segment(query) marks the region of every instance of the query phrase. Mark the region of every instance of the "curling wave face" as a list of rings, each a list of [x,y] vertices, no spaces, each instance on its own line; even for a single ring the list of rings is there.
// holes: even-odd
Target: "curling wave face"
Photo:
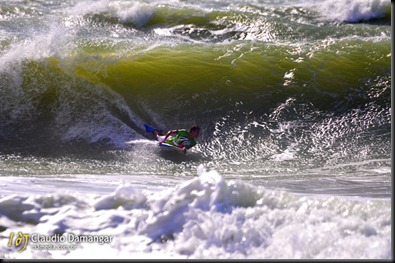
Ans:
[[[259,170],[260,163],[287,160],[290,166],[321,165],[388,159],[390,151],[390,27],[388,23],[388,3],[378,1],[362,2],[355,0],[349,8],[341,2],[326,2],[321,5],[297,2],[288,6],[266,3],[250,5],[240,2],[200,3],[171,1],[167,2],[82,1],[75,5],[71,2],[55,1],[49,6],[34,2],[20,8],[16,2],[3,3],[0,10],[3,24],[0,54],[1,116],[0,131],[1,153],[47,153],[59,156],[66,152],[77,152],[82,155],[96,155],[96,146],[107,156],[107,151],[121,151],[126,148],[139,152],[138,142],[148,138],[143,129],[143,123],[149,123],[163,129],[188,126],[194,122],[202,126],[202,135],[195,150],[219,166],[226,166],[231,172],[238,168],[228,164],[244,163],[244,170],[249,170],[251,165]],[[341,14],[328,12],[329,7],[348,10]],[[129,141],[136,141],[131,148]],[[358,24],[347,22],[367,22]]]

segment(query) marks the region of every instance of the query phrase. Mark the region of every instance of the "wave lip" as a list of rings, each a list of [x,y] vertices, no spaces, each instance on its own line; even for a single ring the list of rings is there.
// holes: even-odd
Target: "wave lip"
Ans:
[[[358,22],[364,22],[384,18],[390,20],[391,16],[391,5],[390,1],[382,0],[353,0],[349,1],[337,0],[328,0],[318,5],[314,5],[313,9],[317,10],[321,15],[332,20],[334,20],[353,23]]]

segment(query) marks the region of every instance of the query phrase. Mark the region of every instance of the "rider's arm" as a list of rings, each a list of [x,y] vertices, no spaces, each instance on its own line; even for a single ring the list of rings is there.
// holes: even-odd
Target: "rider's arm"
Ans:
[[[162,142],[165,142],[170,135],[175,134],[179,131],[177,130],[169,130],[166,134]]]

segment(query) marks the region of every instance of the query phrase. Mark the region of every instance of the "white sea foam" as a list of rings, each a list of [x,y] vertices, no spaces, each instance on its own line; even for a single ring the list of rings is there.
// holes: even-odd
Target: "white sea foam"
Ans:
[[[341,259],[354,258],[387,259],[391,258],[391,202],[378,200],[358,201],[327,196],[301,196],[285,192],[258,187],[238,180],[227,180],[214,170],[207,171],[205,167],[198,166],[198,176],[179,183],[175,181],[165,188],[157,187],[152,183],[146,188],[136,183],[125,182],[121,184],[112,192],[103,193],[100,195],[81,192],[71,184],[66,184],[56,192],[45,194],[30,194],[1,195],[0,200],[0,225],[8,228],[0,234],[3,240],[8,240],[12,232],[35,233],[42,235],[51,235],[55,233],[63,233],[77,235],[112,235],[112,242],[108,244],[90,243],[77,243],[73,249],[43,250],[34,249],[32,242],[23,253],[17,251],[20,247],[1,245],[0,252],[3,258],[186,258],[245,258],[266,259],[270,258],[295,259],[301,258],[308,259],[332,258]],[[91,182],[93,190],[102,183],[95,179]]]
[[[312,3],[314,9],[318,11],[322,16],[328,18],[332,20],[336,20],[348,22],[356,22],[378,18],[385,17],[386,13],[390,13],[390,9],[391,5],[390,1],[384,0],[350,0],[346,1],[342,0],[327,0],[322,2],[316,3],[317,2]]]
[[[99,13],[109,11],[111,7],[110,6],[110,1],[106,0],[94,1],[90,0],[88,1],[80,1],[74,6],[68,10],[69,14],[78,15],[83,15],[91,13]]]
[[[151,18],[154,14],[155,10],[153,7],[136,3],[131,7],[127,8],[123,10],[118,10],[117,13],[121,21],[134,23],[136,26],[140,27],[147,23]]]

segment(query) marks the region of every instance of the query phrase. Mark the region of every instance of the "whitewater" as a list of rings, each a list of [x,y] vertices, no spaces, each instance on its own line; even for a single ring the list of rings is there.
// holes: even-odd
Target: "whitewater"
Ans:
[[[23,1],[0,1],[0,258],[5,259],[353,259],[393,259],[392,249],[391,84],[391,2],[378,0],[322,1],[303,0],[277,1],[221,0],[217,1],[175,0],[165,1],[87,0]],[[144,127],[145,123],[166,131],[199,125],[201,130],[196,145],[186,154],[162,150]]]

